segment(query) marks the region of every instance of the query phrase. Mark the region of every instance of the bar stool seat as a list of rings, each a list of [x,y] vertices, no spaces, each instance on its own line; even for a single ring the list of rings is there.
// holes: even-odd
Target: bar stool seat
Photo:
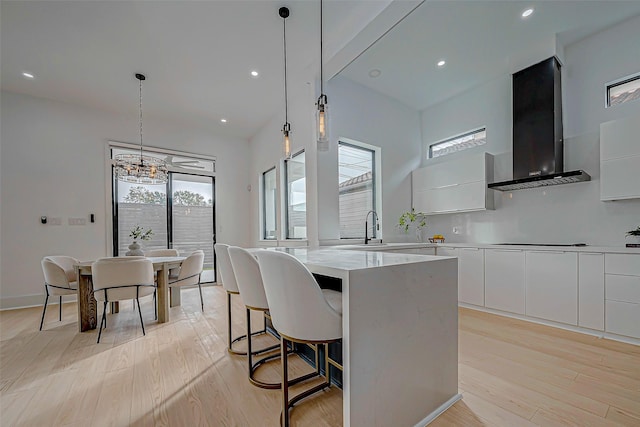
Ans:
[[[229,254],[229,245],[220,243],[215,243],[214,248],[218,262],[217,266],[222,282],[223,287],[227,293],[227,306],[228,328],[228,352],[238,355],[246,355],[247,352],[234,349],[233,345],[239,341],[247,339],[247,335],[244,334],[234,338],[232,334],[232,322],[231,295],[239,295],[240,291],[238,287],[234,271]],[[266,333],[266,320],[262,330],[250,333],[250,335],[258,335]],[[254,352],[255,355],[260,352]]]
[[[228,249],[229,255],[241,297],[246,307],[247,321],[247,352],[249,381],[255,386],[268,389],[281,389],[281,383],[264,382],[255,378],[255,371],[265,363],[282,357],[280,351],[276,354],[267,355],[253,363],[253,354],[260,354],[280,349],[280,344],[273,345],[254,352],[252,351],[251,328],[251,311],[262,311],[265,317],[270,317],[268,304],[265,293],[259,266],[255,257],[248,250],[238,247],[230,246]],[[289,381],[289,385],[298,383],[320,375],[319,368],[316,372],[304,375]],[[294,353],[292,350],[286,354]],[[318,359],[316,348],[316,360]]]
[[[277,251],[262,250],[255,253],[260,269],[272,321],[281,338],[281,353],[285,355],[289,342],[308,344],[324,345],[325,363],[325,381],[301,393],[289,400],[288,357],[282,357],[282,408],[281,423],[286,427],[290,425],[289,409],[301,400],[330,386],[331,381],[328,351],[328,344],[340,340],[342,336],[342,300],[338,299],[335,291],[322,291],[314,277],[305,265],[289,254]]]
[[[342,293],[337,291],[326,289],[322,289],[322,293],[325,298],[327,302],[331,307],[333,309],[341,315],[342,315]]]

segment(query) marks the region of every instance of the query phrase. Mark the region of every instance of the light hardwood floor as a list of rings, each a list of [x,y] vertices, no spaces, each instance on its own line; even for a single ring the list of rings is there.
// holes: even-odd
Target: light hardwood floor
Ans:
[[[75,304],[65,304],[63,322],[57,322],[57,305],[51,305],[42,333],[38,331],[40,308],[0,312],[0,425],[5,426],[128,426],[279,426],[279,391],[258,389],[246,380],[246,358],[226,353],[226,293],[219,287],[205,287],[203,291],[205,299],[205,313],[200,312],[198,289],[183,289],[182,307],[171,308],[171,322],[159,325],[153,321],[153,309],[149,300],[141,304],[148,334],[143,338],[137,315],[126,302],[119,314],[108,316],[108,326],[99,345],[95,343],[97,332],[77,333]],[[617,425],[640,426],[640,347],[620,343],[466,309],[460,309],[459,386],[464,398],[434,422],[431,426],[612,426]],[[292,411],[292,421],[299,426],[341,426],[341,391],[333,388],[301,403]],[[244,313],[239,299],[235,298],[234,327],[238,334],[244,327]],[[261,370],[261,379],[277,380],[280,366],[276,363]],[[295,356],[290,358],[295,375],[311,369]],[[267,336],[261,341],[272,343]],[[261,324],[257,315],[254,324]]]

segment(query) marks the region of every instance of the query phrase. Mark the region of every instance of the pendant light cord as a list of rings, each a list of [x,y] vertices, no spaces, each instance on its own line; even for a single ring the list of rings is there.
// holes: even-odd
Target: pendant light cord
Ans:
[[[143,157],[142,159],[143,153],[143,123],[142,102],[142,79],[140,79],[139,82],[139,117],[140,139],[140,162],[143,163]]]
[[[321,95],[325,94],[324,93],[323,86],[323,0],[320,0],[320,63]]]
[[[288,123],[288,103],[287,80],[287,60],[286,37],[286,16],[283,20],[283,26],[284,44],[283,42],[284,50],[284,77],[285,107],[285,124]]]

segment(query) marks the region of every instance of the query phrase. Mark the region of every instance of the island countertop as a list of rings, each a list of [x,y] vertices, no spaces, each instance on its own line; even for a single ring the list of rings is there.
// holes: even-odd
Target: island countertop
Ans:
[[[458,312],[457,259],[453,257],[328,248],[301,248],[254,249],[283,251],[297,258],[313,273],[341,280],[342,304],[343,426],[424,426],[462,397],[458,392]]]

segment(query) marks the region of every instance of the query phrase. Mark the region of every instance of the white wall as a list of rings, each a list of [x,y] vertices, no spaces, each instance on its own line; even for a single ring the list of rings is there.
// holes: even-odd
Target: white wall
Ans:
[[[332,79],[327,86],[327,91],[331,113],[330,135],[331,141],[329,152],[318,154],[318,174],[319,238],[321,243],[339,239],[338,170],[338,157],[337,142],[341,137],[381,147],[382,185],[382,205],[379,209],[381,229],[384,241],[401,241],[407,238],[395,226],[402,212],[411,209],[410,172],[420,164],[421,151],[419,121],[419,115],[417,111],[399,102],[339,76]],[[362,218],[363,230],[365,218]]]
[[[511,193],[495,192],[496,211],[434,216],[429,217],[429,234],[443,234],[450,242],[479,242],[488,243],[511,242],[584,242],[590,244],[623,245],[625,232],[640,224],[640,200],[605,202],[599,201],[599,125],[603,122],[632,115],[640,116],[640,102],[634,102],[608,109],[604,109],[604,93],[606,82],[640,71],[640,18],[635,18],[584,39],[564,48],[564,66],[562,72],[565,170],[583,169],[593,177],[591,182],[517,191]],[[422,112],[421,121],[424,147],[443,138],[483,125],[487,126],[488,145],[453,155],[448,159],[426,160],[424,165],[453,159],[480,151],[487,151],[495,155],[495,181],[503,181],[512,178],[511,143],[511,76],[504,76]],[[452,231],[455,226],[462,232],[455,236]]]
[[[1,245],[0,306],[4,308],[42,303],[44,291],[40,260],[45,255],[67,254],[85,261],[107,255],[111,239],[107,232],[110,219],[110,206],[107,200],[107,163],[105,145],[109,140],[138,143],[138,115],[130,117],[12,93],[1,92],[1,163],[0,178],[2,197],[0,230],[2,237]],[[145,117],[144,140],[146,145],[217,156],[216,191],[217,240],[238,244],[248,244],[249,200],[247,191],[249,146],[247,141],[214,135],[209,131]],[[83,226],[66,226],[68,217],[87,217],[91,213],[96,213],[96,223]],[[40,215],[63,218],[60,226],[40,224]]]

